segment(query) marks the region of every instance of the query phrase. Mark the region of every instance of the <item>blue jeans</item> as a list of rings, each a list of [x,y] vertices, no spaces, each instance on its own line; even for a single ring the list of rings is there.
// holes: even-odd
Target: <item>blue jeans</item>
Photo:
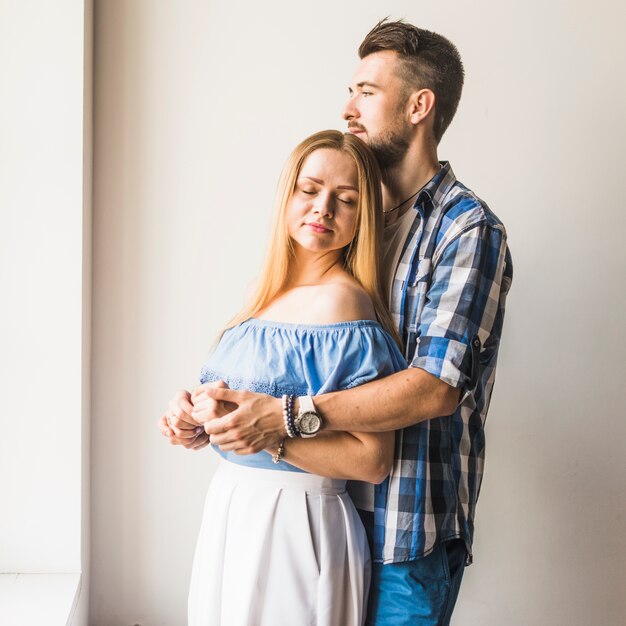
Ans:
[[[464,570],[466,558],[466,550],[464,542],[458,538],[437,545],[429,555],[409,562],[385,564],[372,563],[372,578],[369,596],[366,626],[448,626],[458,594]],[[361,513],[367,530],[370,530],[366,514]]]

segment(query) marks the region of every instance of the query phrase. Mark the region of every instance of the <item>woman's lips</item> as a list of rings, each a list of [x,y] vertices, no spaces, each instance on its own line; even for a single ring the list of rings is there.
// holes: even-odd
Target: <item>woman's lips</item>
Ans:
[[[331,230],[325,227],[318,223],[307,223],[306,225],[312,230],[317,233],[328,233],[332,232]]]

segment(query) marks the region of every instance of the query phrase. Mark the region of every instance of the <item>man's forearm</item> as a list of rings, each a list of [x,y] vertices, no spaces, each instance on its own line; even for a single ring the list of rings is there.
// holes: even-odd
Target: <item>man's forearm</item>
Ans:
[[[409,426],[425,420],[451,414],[459,402],[460,390],[454,388],[420,368],[410,368],[397,373],[348,390],[333,392],[315,397],[315,406],[324,419],[324,428],[331,430],[373,432],[395,430]]]
[[[380,432],[396,430],[429,419],[451,414],[458,404],[460,392],[420,368],[410,368],[387,377],[347,390],[315,396],[314,401],[316,408],[323,417],[325,429],[335,431],[362,432]],[[240,454],[252,454],[264,449],[274,449],[285,436],[285,430],[280,399],[258,393],[219,388],[209,388],[202,392],[205,396],[219,402],[232,403],[239,408],[224,416],[209,420],[205,424],[205,432],[211,436],[211,443],[218,445],[224,451],[236,451]]]

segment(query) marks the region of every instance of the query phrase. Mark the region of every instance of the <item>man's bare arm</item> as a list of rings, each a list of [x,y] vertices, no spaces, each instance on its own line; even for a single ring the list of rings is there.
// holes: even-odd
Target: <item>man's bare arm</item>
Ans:
[[[397,430],[425,420],[451,414],[458,404],[461,392],[420,368],[410,368],[387,377],[370,382],[352,389],[315,396],[315,405],[324,420],[324,428],[328,430],[374,432]],[[205,426],[206,432],[211,435],[211,441],[225,450],[235,450],[241,454],[255,453],[265,448],[274,448],[285,435],[280,399],[251,392],[244,392],[225,389],[207,389],[205,393],[215,400],[235,403],[238,408],[227,415],[210,421]]]
[[[328,393],[315,398],[315,406],[323,417],[325,429],[334,430],[357,430],[369,432],[398,430],[428,419],[451,414],[456,409],[461,392],[420,368],[409,368],[384,378],[344,391]]]

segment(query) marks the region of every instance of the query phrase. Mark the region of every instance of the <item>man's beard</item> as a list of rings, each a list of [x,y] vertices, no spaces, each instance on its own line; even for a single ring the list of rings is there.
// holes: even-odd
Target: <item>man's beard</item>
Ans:
[[[372,150],[383,172],[388,171],[398,164],[404,157],[409,147],[409,142],[407,129],[401,124],[396,124],[394,128],[384,131],[375,137],[369,137],[368,145]]]

